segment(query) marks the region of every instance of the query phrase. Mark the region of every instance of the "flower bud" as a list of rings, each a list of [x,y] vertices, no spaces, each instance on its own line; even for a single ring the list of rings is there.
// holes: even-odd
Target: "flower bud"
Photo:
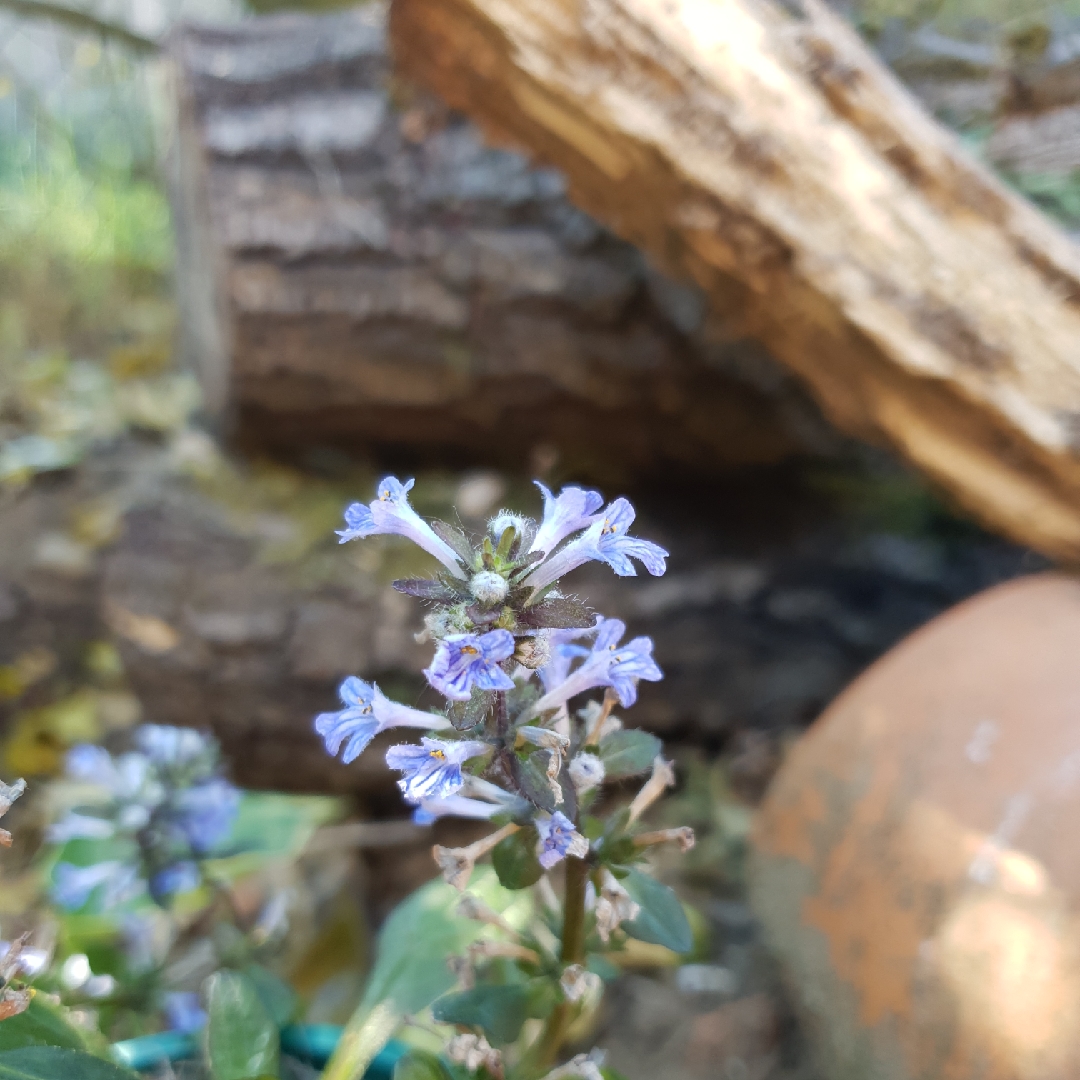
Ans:
[[[521,515],[502,509],[497,515],[490,520],[488,526],[491,536],[498,542],[507,528],[513,528],[518,536],[524,536],[530,524],[532,524],[531,520]]]
[[[481,603],[489,606],[499,603],[506,597],[508,590],[508,584],[505,578],[501,575],[492,571],[481,571],[473,576],[470,582],[470,590],[475,599]]]
[[[580,753],[573,758],[568,767],[569,776],[578,795],[582,795],[600,785],[605,777],[605,768],[601,759],[594,754]]]

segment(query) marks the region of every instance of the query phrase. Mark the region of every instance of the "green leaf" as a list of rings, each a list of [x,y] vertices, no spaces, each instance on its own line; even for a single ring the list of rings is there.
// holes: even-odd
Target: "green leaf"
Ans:
[[[549,813],[553,812],[558,806],[547,772],[547,766],[553,751],[545,749],[534,751],[525,760],[516,755],[511,758],[511,766],[520,791],[537,807]]]
[[[662,749],[662,741],[651,733],[634,729],[622,729],[605,736],[600,743],[600,755],[605,767],[605,775],[607,779],[621,779],[641,774],[649,770]]]
[[[439,580],[425,579],[401,579],[391,582],[392,588],[401,593],[423,599],[447,603],[451,603],[460,598],[458,593],[452,590],[445,584]]]
[[[492,850],[492,862],[500,883],[509,890],[520,890],[535,884],[543,874],[543,869],[539,864],[536,852],[538,836],[535,826],[529,825],[505,838]]]
[[[514,541],[517,536],[517,530],[512,526],[508,526],[502,533],[498,544],[495,553],[496,558],[502,561],[506,560]]]
[[[277,793],[244,791],[242,795],[238,812],[229,835],[220,845],[216,857],[206,862],[208,872],[233,880],[258,869],[271,859],[295,857],[302,850],[317,828],[343,816],[343,801],[334,797],[289,795]]]
[[[451,1080],[450,1074],[439,1057],[431,1053],[420,1050],[412,1050],[409,1054],[399,1060],[393,1070],[393,1080]]]
[[[0,1053],[0,1080],[136,1080],[136,1074],[101,1059],[77,1050],[50,1046],[30,1046]]]
[[[261,1001],[276,1025],[281,1028],[291,1020],[296,1010],[297,996],[291,986],[276,974],[260,964],[252,963],[243,968],[244,972],[252,981]]]
[[[482,924],[456,916],[455,912],[462,895],[442,880],[427,884],[409,896],[389,916],[379,934],[375,963],[363,998],[325,1072],[323,1080],[351,1080],[360,1075],[393,1033],[404,1014],[417,1014],[454,986],[455,978],[444,963],[446,956],[463,953],[486,929]],[[531,894],[503,889],[491,867],[481,865],[472,875],[468,891],[504,917],[513,926],[523,928],[532,911]]]
[[[470,569],[474,567],[475,553],[473,547],[464,533],[455,527],[439,520],[431,520],[429,524],[439,537],[447,543],[462,560],[465,566]]]
[[[448,714],[453,726],[458,730],[468,730],[482,722],[491,711],[495,700],[495,694],[474,687],[469,700],[465,702],[456,702],[452,704]]]
[[[688,953],[693,945],[692,931],[682,906],[673,890],[636,869],[630,869],[621,883],[632,899],[640,905],[641,911],[633,921],[623,923],[623,929],[631,936],[642,941],[663,946],[677,953]]]
[[[471,989],[447,995],[435,1002],[432,1011],[434,1019],[440,1022],[480,1027],[493,1046],[502,1046],[514,1041],[519,1034],[529,1011],[529,989],[523,984],[500,985],[482,984]]]
[[[519,613],[519,623],[523,628],[584,629],[591,628],[595,622],[595,615],[587,605],[574,598],[559,597],[549,599],[529,607]]]
[[[279,1060],[279,1029],[260,998],[254,980],[240,972],[224,970],[212,974],[207,982],[207,1009],[208,1017],[206,1041],[210,1070],[214,1080],[251,1080],[266,1075],[277,1076]]]
[[[87,1046],[83,1036],[68,1023],[61,1009],[44,1001],[40,994],[33,998],[25,1011],[0,1022],[0,1053],[31,1046],[50,1046],[85,1051]]]

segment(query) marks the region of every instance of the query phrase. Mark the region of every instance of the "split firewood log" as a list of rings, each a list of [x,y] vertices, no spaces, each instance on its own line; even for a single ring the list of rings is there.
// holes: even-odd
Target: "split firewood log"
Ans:
[[[394,0],[391,38],[402,68],[477,121],[494,141],[526,148],[566,172],[572,199],[675,275],[698,282],[718,311],[799,375],[840,429],[890,444],[989,526],[1063,560],[1080,559],[1080,251],[1039,212],[1011,193],[926,114],[843,21],[815,0],[419,0]]]

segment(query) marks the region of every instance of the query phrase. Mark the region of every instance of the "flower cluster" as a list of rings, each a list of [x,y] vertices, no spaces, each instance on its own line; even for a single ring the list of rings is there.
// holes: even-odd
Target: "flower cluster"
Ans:
[[[403,774],[398,786],[421,822],[442,816],[491,817],[508,809],[505,798],[461,794],[468,775],[486,769],[509,780],[499,791],[540,812],[535,824],[542,836],[544,866],[552,866],[581,842],[568,817],[554,809],[566,802],[566,789],[576,796],[588,763],[579,758],[564,782],[562,768],[569,739],[566,705],[575,697],[593,689],[610,688],[624,708],[635,702],[638,682],[662,679],[649,639],[641,636],[621,645],[626,629],[621,621],[593,615],[582,602],[564,595],[557,586],[565,575],[588,561],[605,562],[620,576],[636,575],[635,559],[653,576],[665,573],[667,552],[658,545],[629,535],[636,512],[623,497],[605,506],[601,494],[570,485],[556,496],[538,481],[545,507],[541,522],[503,511],[490,521],[488,535],[476,546],[460,530],[441,522],[425,522],[408,503],[412,483],[388,477],[379,483],[374,501],[347,507],[341,543],[382,533],[408,537],[446,568],[435,578],[397,581],[394,588],[429,602],[433,609],[424,622],[436,649],[424,676],[449,703],[445,713],[426,712],[390,701],[375,685],[351,676],[339,688],[343,709],[316,717],[315,726],[330,752],[351,763],[379,732],[409,726],[441,734],[456,728],[457,739],[424,737],[420,744],[395,745],[387,754],[387,765]],[[533,784],[529,761],[545,752],[542,787]],[[528,685],[535,671],[542,693]]]
[[[134,731],[134,749],[115,757],[102,747],[87,744],[74,747],[67,756],[66,775],[77,784],[83,801],[49,828],[46,839],[59,846],[74,841],[96,841],[87,847],[92,856],[87,862],[59,861],[53,870],[52,899],[68,911],[83,908],[93,897],[103,910],[147,895],[158,905],[166,906],[174,896],[194,889],[202,882],[201,861],[213,853],[229,835],[239,806],[240,792],[221,775],[216,744],[210,738],[190,729],[145,725]]]

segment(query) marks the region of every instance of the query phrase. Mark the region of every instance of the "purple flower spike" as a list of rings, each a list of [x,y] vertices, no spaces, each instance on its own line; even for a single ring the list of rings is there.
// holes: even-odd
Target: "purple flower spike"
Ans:
[[[404,726],[421,728],[427,730],[438,730],[451,726],[445,718],[391,701],[377,687],[351,675],[339,686],[339,696],[345,708],[336,712],[320,714],[314,724],[316,731],[325,741],[327,752],[335,757],[344,743],[343,762],[347,764],[355,760],[377,734],[391,728]]]
[[[654,577],[665,574],[667,551],[654,543],[629,536],[628,531],[635,517],[634,507],[626,498],[619,498],[609,505],[602,514],[595,515],[586,531],[536,568],[525,580],[536,589],[542,588],[592,559],[605,562],[620,576],[636,576],[637,571],[630,559],[638,559]]]
[[[476,741],[447,741],[423,737],[421,745],[405,744],[392,747],[387,751],[386,760],[388,766],[405,774],[397,785],[410,803],[422,805],[425,800],[446,798],[457,793],[463,785],[461,766],[466,761],[488,751],[487,744]]]
[[[560,685],[547,689],[549,680],[543,679],[547,692],[532,707],[533,713],[540,713],[560,706],[578,694],[599,687],[610,687],[615,690],[623,707],[629,707],[636,701],[638,680],[659,681],[664,676],[652,657],[653,642],[647,637],[639,637],[620,647],[618,643],[625,632],[625,625],[621,620],[597,618],[595,642],[581,665],[567,675]],[[562,648],[565,652],[584,653],[583,649],[565,644]]]
[[[499,662],[510,657],[514,650],[514,637],[508,630],[498,629],[482,634],[461,634],[448,636],[439,642],[431,667],[423,671],[430,685],[451,700],[465,701],[469,699],[473,688],[490,691],[509,690],[513,688],[513,680],[498,666]]]
[[[533,481],[541,492],[544,500],[544,510],[543,519],[530,547],[530,552],[539,551],[549,553],[566,537],[591,525],[603,504],[603,497],[599,492],[583,489],[575,486],[564,487],[557,498],[551,492],[542,482]]]
[[[573,823],[559,811],[555,811],[549,818],[538,817],[534,823],[540,838],[538,849],[538,860],[544,869],[549,870],[569,855],[578,858],[584,857],[588,851],[588,842],[574,827]]]
[[[376,498],[367,506],[361,503],[351,504],[344,512],[346,528],[337,532],[341,543],[374,535],[398,535],[406,537],[440,561],[455,576],[462,579],[466,576],[458,556],[409,505],[408,494],[415,481],[410,479],[404,485],[392,476],[383,479],[378,485]]]

